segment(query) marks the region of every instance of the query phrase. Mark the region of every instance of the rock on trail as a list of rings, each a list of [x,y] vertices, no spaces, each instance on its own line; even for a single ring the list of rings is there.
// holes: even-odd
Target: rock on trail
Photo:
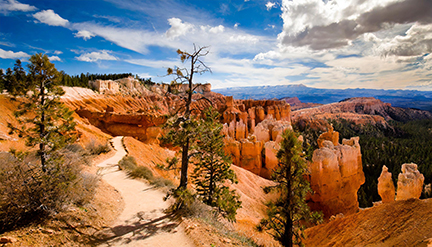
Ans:
[[[127,154],[122,143],[122,137],[116,137],[111,140],[117,153],[112,157],[100,163],[102,178],[121,193],[126,207],[113,226],[96,234],[97,242],[102,246],[172,246],[185,247],[194,246],[192,242],[186,235],[182,227],[168,215],[162,212],[169,206],[168,202],[163,201],[164,193],[143,182],[129,178],[125,172],[118,169],[117,163]]]

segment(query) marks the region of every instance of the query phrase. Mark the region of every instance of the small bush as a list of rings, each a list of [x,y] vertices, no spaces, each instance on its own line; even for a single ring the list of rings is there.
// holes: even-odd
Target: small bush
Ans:
[[[147,167],[142,166],[138,166],[129,172],[129,175],[134,178],[143,178],[149,180],[149,181],[153,179],[154,176],[153,175],[152,171]]]
[[[98,144],[93,140],[91,140],[89,144],[86,147],[86,148],[91,155],[99,155],[103,153],[107,153],[111,151],[112,149],[109,143],[108,142],[104,144]]]
[[[60,212],[69,204],[83,205],[92,199],[98,178],[90,174],[81,174],[80,167],[81,161],[79,155],[63,150],[56,160],[50,162],[47,166],[47,172],[43,172],[37,158],[33,155],[24,156],[20,155],[15,156],[10,153],[0,153],[0,233],[11,230],[18,226],[32,222]],[[64,154],[64,159],[60,158]]]
[[[150,181],[152,185],[154,185],[156,187],[164,187],[173,188],[174,186],[173,182],[171,180],[163,178],[164,177],[157,177],[159,178],[155,178],[151,181]]]
[[[123,170],[127,171],[131,171],[135,169],[137,167],[137,163],[134,157],[130,156],[126,156],[121,159],[118,164],[120,169]]]

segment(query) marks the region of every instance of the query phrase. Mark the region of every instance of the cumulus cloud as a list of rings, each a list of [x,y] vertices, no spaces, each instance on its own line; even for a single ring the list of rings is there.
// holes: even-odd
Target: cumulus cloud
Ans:
[[[275,8],[276,4],[272,2],[268,1],[270,2],[267,2],[265,6],[266,6],[267,10],[268,11],[269,11],[273,8]]]
[[[74,34],[74,37],[81,38],[83,38],[85,40],[91,39],[91,38],[95,36],[96,35],[90,32],[85,30],[81,30]]]
[[[44,10],[34,14],[33,17],[36,18],[39,22],[44,23],[51,26],[61,26],[66,27],[69,23],[69,21],[65,19],[64,19],[54,12],[54,11],[50,9],[48,10]]]
[[[51,62],[54,61],[62,61],[60,57],[56,56],[50,56],[49,59]]]
[[[31,11],[35,11],[37,8],[34,6],[33,6],[26,4],[19,3],[18,1],[14,0],[0,0],[0,12],[19,11],[27,12]]]
[[[96,62],[100,60],[119,60],[114,56],[109,54],[109,52],[105,50],[101,51],[86,53],[82,54],[78,57],[75,58],[80,61],[91,62]]]
[[[30,55],[26,53],[21,51],[19,52],[7,51],[0,48],[0,58],[7,59],[17,59],[30,57]]]
[[[54,54],[59,55],[64,53],[61,51],[56,50],[54,53]]]
[[[387,56],[391,55],[396,56],[405,56],[409,57],[414,56],[422,56],[423,54],[432,52],[432,24],[424,25],[414,24],[411,28],[404,33],[404,35],[398,35],[391,39],[380,39],[376,38],[371,40],[377,44],[375,49],[381,54]]]
[[[181,19],[177,18],[169,18],[168,21],[171,27],[167,30],[166,35],[169,38],[174,38],[185,35],[188,32],[193,29],[193,25],[192,24],[183,22]]]
[[[279,36],[279,40],[283,45],[302,46],[307,46],[315,50],[335,48],[345,46],[349,44],[363,34],[376,32],[391,27],[391,25],[417,22],[423,24],[432,23],[432,1],[428,0],[406,0],[402,1],[394,0],[385,0],[381,1],[367,0],[339,0],[329,1],[326,3],[321,0],[309,0],[305,1],[295,0],[294,1],[284,0],[282,17],[284,22],[284,27],[283,31]]]

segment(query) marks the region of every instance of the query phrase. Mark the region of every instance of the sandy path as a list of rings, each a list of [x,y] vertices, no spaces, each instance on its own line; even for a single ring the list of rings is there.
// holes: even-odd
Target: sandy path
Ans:
[[[182,227],[169,216],[161,212],[170,205],[162,199],[165,195],[163,192],[153,189],[150,185],[134,179],[128,178],[125,172],[119,170],[117,164],[126,153],[122,144],[122,137],[114,137],[112,141],[117,153],[112,157],[100,163],[102,178],[120,192],[124,200],[125,206],[124,210],[113,227],[105,230],[99,234],[98,239],[102,239],[100,246],[174,246],[183,247],[195,246],[192,242],[186,235]]]

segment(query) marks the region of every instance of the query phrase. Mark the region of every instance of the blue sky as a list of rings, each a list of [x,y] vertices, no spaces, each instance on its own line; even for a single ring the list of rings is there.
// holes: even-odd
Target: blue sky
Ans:
[[[151,77],[155,82],[169,82],[170,78],[165,76],[167,67],[182,66],[176,54],[178,48],[188,51],[193,50],[193,44],[210,47],[210,54],[203,59],[213,72],[196,78],[196,82],[210,82],[214,88],[245,86],[299,84],[321,88],[371,88],[432,90],[432,1],[428,0],[212,0],[205,1],[191,0],[123,0],[119,1],[111,0],[60,0],[0,0],[0,68],[13,67],[15,59],[27,60],[34,53],[46,53],[58,69],[72,75],[82,73],[119,73],[130,72],[145,78]]]

